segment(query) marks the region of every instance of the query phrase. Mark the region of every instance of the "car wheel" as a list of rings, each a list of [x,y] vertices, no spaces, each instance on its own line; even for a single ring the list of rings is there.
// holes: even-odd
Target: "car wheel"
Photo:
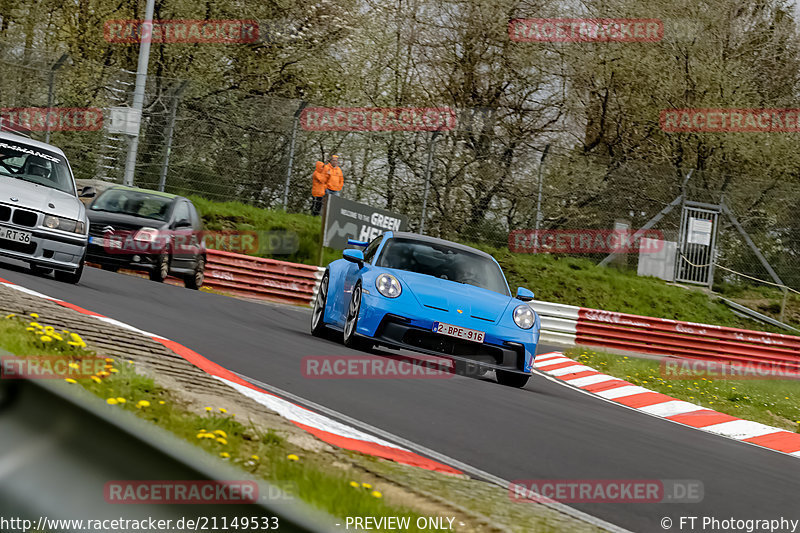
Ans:
[[[496,370],[496,378],[499,384],[510,387],[521,388],[527,384],[530,376],[528,375],[512,372],[500,370]]]
[[[327,272],[323,275],[314,303],[311,321],[311,332],[313,336],[322,337],[325,333],[325,328],[324,315],[327,298],[329,282],[329,276]]]
[[[75,271],[65,271],[55,270],[54,275],[55,279],[62,282],[73,284],[78,284],[81,278],[84,268],[84,264],[82,261],[80,265]]]
[[[170,257],[168,253],[164,253],[158,256],[158,262],[154,269],[150,271],[149,276],[150,280],[158,282],[162,282],[169,276],[169,271]]]
[[[343,339],[345,346],[356,349],[369,349],[372,345],[356,334],[358,318],[360,311],[362,296],[362,289],[359,281],[353,289],[351,300],[346,317],[344,327]]]
[[[184,284],[186,288],[194,290],[198,290],[203,284],[204,280],[205,258],[201,256],[198,259],[198,263],[195,270],[192,274],[188,275],[184,278]]]

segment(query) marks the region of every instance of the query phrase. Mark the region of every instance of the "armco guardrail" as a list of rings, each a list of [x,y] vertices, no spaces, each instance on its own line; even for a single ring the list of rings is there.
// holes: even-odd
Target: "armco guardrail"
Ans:
[[[207,261],[204,285],[209,288],[246,297],[276,300],[299,304],[309,304],[315,295],[318,284],[324,270],[319,267],[262,258],[209,249],[207,253]]]
[[[538,301],[532,301],[531,306],[540,315],[542,324],[541,341],[606,347],[635,352],[669,355],[729,362],[760,362],[784,365],[789,369],[800,369],[800,337],[789,335],[763,332],[627,314]]]
[[[71,532],[94,530],[110,531],[130,528],[153,531],[153,526],[113,526],[111,521],[171,520],[170,531],[195,530],[192,526],[176,526],[180,520],[207,524],[197,529],[223,529],[235,519],[256,521],[262,531],[265,518],[274,527],[277,520],[280,532],[335,532],[335,519],[309,506],[293,495],[220,461],[206,452],[130,413],[108,406],[102,399],[63,383],[2,379],[0,383],[0,479],[0,517],[19,519],[19,526],[0,527],[3,532],[29,530]],[[157,487],[162,483],[210,480],[223,484],[230,481],[251,483],[255,488],[256,503],[208,501],[202,504],[168,504],[169,492],[154,490],[152,499],[132,504],[108,503],[105,490],[108,483],[147,479]],[[89,527],[88,520],[106,525]],[[56,524],[57,520],[83,521]],[[22,520],[32,524],[22,528]]]

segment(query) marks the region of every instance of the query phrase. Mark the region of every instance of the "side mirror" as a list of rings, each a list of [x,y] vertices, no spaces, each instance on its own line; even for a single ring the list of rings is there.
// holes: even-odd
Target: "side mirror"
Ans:
[[[516,297],[518,299],[526,302],[534,300],[534,293],[528,289],[520,286],[517,290]]]
[[[192,222],[187,219],[181,219],[174,224],[174,228],[181,228],[192,227]]]
[[[79,194],[79,197],[84,198],[92,198],[96,196],[96,190],[94,187],[88,186],[82,189]]]
[[[351,249],[347,249],[343,251],[343,258],[347,261],[355,263],[359,265],[359,267],[363,266],[364,260],[364,255],[362,250]]]

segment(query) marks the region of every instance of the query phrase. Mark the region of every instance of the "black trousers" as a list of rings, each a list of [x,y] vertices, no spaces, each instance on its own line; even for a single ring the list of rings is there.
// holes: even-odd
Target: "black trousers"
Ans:
[[[312,215],[315,216],[319,216],[321,210],[323,197],[318,197],[314,196],[313,198],[312,196]]]

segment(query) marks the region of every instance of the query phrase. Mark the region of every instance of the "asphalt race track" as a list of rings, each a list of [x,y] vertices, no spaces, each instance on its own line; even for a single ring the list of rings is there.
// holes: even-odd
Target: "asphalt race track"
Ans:
[[[0,277],[182,343],[226,368],[285,390],[509,480],[558,479],[697,479],[705,485],[705,499],[699,504],[594,503],[569,505],[633,531],[664,531],[659,521],[666,516],[673,519],[672,531],[679,531],[679,516],[751,519],[800,519],[800,459],[673,424],[611,404],[536,376],[523,390],[500,386],[493,381],[455,377],[449,379],[315,380],[302,377],[301,358],[313,355],[351,355],[357,353],[333,341],[314,338],[309,333],[310,309],[255,303],[158,284],[145,279],[88,268],[78,287],[31,275],[20,263],[0,259]],[[540,346],[540,352],[553,351],[553,347]]]

